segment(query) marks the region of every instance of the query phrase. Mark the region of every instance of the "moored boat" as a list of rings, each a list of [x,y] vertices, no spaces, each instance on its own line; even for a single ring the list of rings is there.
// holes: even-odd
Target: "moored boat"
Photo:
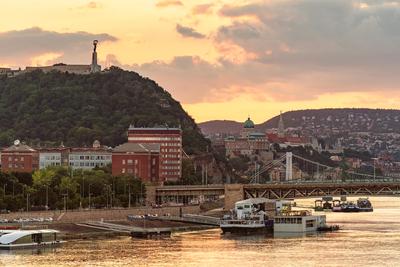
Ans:
[[[8,230],[0,231],[0,249],[14,249],[19,248],[38,247],[56,245],[63,243],[64,241],[58,239],[58,235],[59,231],[50,229],[45,229],[41,230]]]
[[[223,233],[240,233],[244,234],[255,233],[305,233],[323,231],[331,231],[338,230],[339,226],[330,226],[326,224],[326,215],[314,215],[308,210],[292,210],[290,203],[290,201],[280,200],[272,200],[264,198],[252,198],[235,203],[235,208],[232,215],[227,215],[221,220],[220,227]]]
[[[359,198],[357,201],[357,205],[359,209],[360,212],[371,212],[373,211],[373,207],[371,203],[368,198]]]
[[[220,222],[220,227],[223,233],[242,233],[246,234],[253,233],[272,233],[273,229],[273,217],[277,210],[281,210],[283,206],[287,201],[277,200],[272,200],[264,198],[253,198],[240,201],[235,203],[235,207],[231,215],[224,216],[224,217]]]

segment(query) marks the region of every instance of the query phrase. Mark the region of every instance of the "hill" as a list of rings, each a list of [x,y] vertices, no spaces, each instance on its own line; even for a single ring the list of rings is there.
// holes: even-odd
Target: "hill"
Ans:
[[[283,113],[283,120],[286,127],[300,128],[306,130],[324,130],[338,132],[362,132],[385,133],[400,132],[400,110],[369,109],[339,108],[337,109],[317,109],[290,111]],[[218,121],[218,124],[214,121],[210,121],[199,124],[204,134],[225,133],[239,133],[243,123],[231,121],[227,124],[226,121]],[[264,131],[271,128],[276,128],[278,124],[279,115],[255,126],[257,130]],[[238,129],[237,132],[229,132],[225,129]]]
[[[221,133],[221,129],[223,129],[223,133],[230,134],[234,134],[239,133],[242,127],[242,123],[236,122],[237,121],[225,120],[213,120],[211,121],[204,122],[198,124],[201,130],[204,134],[212,134]]]
[[[179,102],[173,99],[170,94],[151,80],[138,74],[113,67],[107,72],[88,75],[80,75],[56,72],[44,73],[39,71],[23,74],[13,78],[0,77],[0,146],[8,146],[14,139],[20,139],[35,145],[58,145],[62,142],[69,146],[90,146],[95,139],[108,146],[114,146],[127,141],[127,130],[130,124],[140,127],[148,127],[166,124],[171,127],[181,126],[183,130],[183,147],[188,154],[200,152],[206,149],[208,142],[202,135],[194,120],[185,112]]]

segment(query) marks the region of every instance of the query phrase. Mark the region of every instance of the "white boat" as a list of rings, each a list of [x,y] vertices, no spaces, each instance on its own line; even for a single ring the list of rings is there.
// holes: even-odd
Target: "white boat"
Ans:
[[[273,200],[265,198],[251,198],[242,201],[236,202],[235,207],[231,215],[226,215],[220,222],[220,227],[223,233],[272,233],[273,229],[273,218],[277,211],[280,211],[287,201],[279,200]]]
[[[64,243],[65,241],[60,240],[56,237],[59,231],[50,229],[45,229],[41,230],[8,230],[0,231],[0,249],[28,248],[29,247],[37,247],[53,245]]]
[[[331,228],[326,225],[326,215],[312,215],[310,211],[306,210],[299,210],[297,211],[291,211],[283,212],[275,216],[274,221],[274,233],[304,233],[321,231],[332,230],[336,230]]]

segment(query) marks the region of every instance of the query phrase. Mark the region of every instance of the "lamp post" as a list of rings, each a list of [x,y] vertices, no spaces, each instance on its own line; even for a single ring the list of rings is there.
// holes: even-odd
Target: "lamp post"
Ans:
[[[28,213],[29,209],[29,195],[31,194],[27,193],[26,206],[26,210]]]
[[[62,193],[64,200],[64,212],[66,212],[67,211],[66,198],[68,195],[69,194],[65,193],[63,195]]]
[[[92,184],[89,184],[89,211],[91,208],[91,193],[90,189]]]
[[[131,195],[130,186],[128,183],[128,208],[131,208]]]
[[[48,210],[48,185],[46,185],[46,210]]]

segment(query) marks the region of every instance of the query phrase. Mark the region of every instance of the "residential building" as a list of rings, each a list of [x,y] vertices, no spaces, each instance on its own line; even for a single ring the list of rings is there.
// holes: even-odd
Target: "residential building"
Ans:
[[[42,148],[38,149],[39,155],[39,168],[42,169],[46,168],[50,166],[68,166],[69,150],[71,149],[64,147],[60,147],[56,148]]]
[[[128,132],[128,142],[138,144],[160,144],[160,181],[176,181],[181,178],[182,158],[182,130],[178,128],[159,127],[155,128],[141,128],[130,126]]]
[[[124,174],[134,176],[140,179],[145,182],[160,182],[160,144],[147,144],[129,143],[125,143],[114,148],[112,152],[112,174],[113,176]]]
[[[69,152],[69,158],[68,156],[69,166],[73,169],[92,169],[95,167],[104,167],[112,163],[112,149],[107,147],[102,147],[97,139],[93,144],[93,147],[85,148],[86,147],[80,148],[71,148]]]
[[[39,155],[38,151],[23,143],[22,144],[19,140],[15,140],[13,145],[9,147],[2,150],[1,157],[2,172],[25,172],[29,173],[39,168]]]

